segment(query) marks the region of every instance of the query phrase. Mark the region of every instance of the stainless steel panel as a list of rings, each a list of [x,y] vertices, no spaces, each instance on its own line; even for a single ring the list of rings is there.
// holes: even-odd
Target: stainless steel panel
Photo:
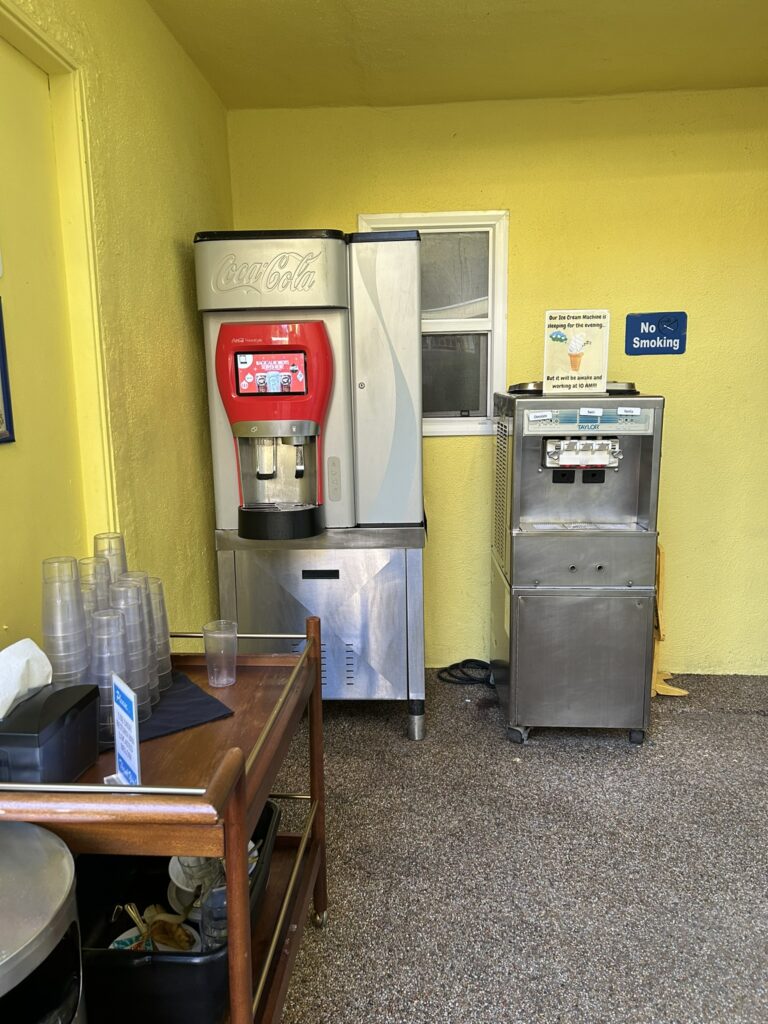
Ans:
[[[400,549],[236,549],[235,562],[238,625],[242,632],[302,632],[306,616],[315,615],[321,617],[323,695],[335,699],[408,699],[406,552]],[[276,641],[253,642],[252,649],[280,648]],[[291,651],[290,641],[283,648]]]
[[[490,663],[494,683],[499,702],[506,718],[509,719],[510,697],[510,629],[511,623],[510,586],[496,558],[492,558],[491,579],[491,640]]]
[[[198,306],[200,310],[234,310],[300,307],[347,307],[346,243],[343,239],[302,238],[272,239],[228,239],[197,242],[194,246]]]
[[[294,540],[251,540],[238,537],[237,530],[217,530],[215,536],[217,551],[253,550],[257,551],[312,550],[325,551],[369,549],[390,549],[394,548],[421,549],[425,547],[426,539],[426,530],[422,527],[394,527],[378,529],[366,529],[360,528],[327,530],[313,537]]]
[[[408,691],[408,700],[423,700],[425,696],[424,612],[423,603],[423,551],[419,548],[406,549],[407,627]]]
[[[230,550],[222,550],[217,548],[217,560],[219,595],[219,613],[221,618],[231,621],[237,621],[237,606],[235,580],[235,559],[234,552]]]
[[[510,522],[513,531],[527,521],[584,521],[598,523],[636,523],[655,531],[664,398],[643,396],[602,396],[598,406],[614,421],[586,425],[584,430],[576,423],[559,425],[558,437],[598,436],[607,437],[619,436],[623,457],[618,469],[606,470],[603,484],[585,483],[581,472],[576,470],[574,484],[556,483],[555,470],[544,469],[546,437],[527,434],[525,428],[530,415],[550,412],[563,418],[572,417],[584,406],[584,398],[533,397],[506,395],[495,398],[496,415],[510,415],[514,420],[514,435]],[[622,424],[619,409],[629,405],[652,415],[653,435],[635,433],[632,424]]]
[[[519,533],[512,536],[512,581],[514,586],[601,587],[653,587],[655,583],[655,571],[657,535],[644,532],[616,532],[607,534],[587,531],[564,532],[560,533]]]
[[[510,573],[510,519],[512,456],[512,420],[505,417],[497,417],[495,421],[494,460],[494,514],[492,534],[492,550],[508,577]]]
[[[349,245],[350,279],[350,306],[354,396],[355,473],[357,521],[362,524],[422,523],[423,517],[422,458],[422,373],[419,241],[368,241]]]
[[[523,726],[588,727],[646,729],[652,665],[653,595],[578,592],[564,593],[522,593],[512,590],[512,668],[515,696],[510,724]]]
[[[636,523],[638,518],[638,495],[641,447],[652,440],[644,437],[622,439],[623,457],[618,469],[605,469],[603,483],[586,483],[582,468],[573,469],[574,481],[570,483],[557,483],[558,470],[543,467],[547,440],[532,435],[518,440],[517,446],[520,460],[517,478],[518,519],[513,527],[529,521],[581,521],[595,523]]]

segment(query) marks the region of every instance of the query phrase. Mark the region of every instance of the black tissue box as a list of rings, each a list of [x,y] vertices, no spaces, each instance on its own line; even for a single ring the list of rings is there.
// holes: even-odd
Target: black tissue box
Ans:
[[[47,685],[17,706],[0,724],[0,781],[23,783],[67,783],[75,781],[98,759],[99,690],[95,685],[76,685],[55,689]]]

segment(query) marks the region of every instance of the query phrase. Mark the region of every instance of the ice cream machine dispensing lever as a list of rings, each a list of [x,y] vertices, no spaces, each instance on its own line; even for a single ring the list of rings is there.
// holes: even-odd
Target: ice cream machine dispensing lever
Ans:
[[[617,438],[564,438],[560,439],[549,438],[545,440],[544,455],[544,465],[548,468],[611,468],[618,469],[620,460],[624,457]]]

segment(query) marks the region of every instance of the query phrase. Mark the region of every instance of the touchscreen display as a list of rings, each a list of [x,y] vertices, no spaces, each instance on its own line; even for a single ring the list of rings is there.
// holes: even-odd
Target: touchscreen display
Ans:
[[[238,352],[235,357],[237,389],[239,395],[292,394],[307,394],[305,356],[303,352],[259,353]]]

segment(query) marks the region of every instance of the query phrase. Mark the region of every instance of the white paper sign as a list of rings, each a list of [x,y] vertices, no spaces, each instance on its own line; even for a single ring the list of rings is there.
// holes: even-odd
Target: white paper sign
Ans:
[[[112,679],[114,710],[114,728],[116,775],[118,782],[125,785],[141,785],[141,777],[136,693],[113,672]]]
[[[575,394],[604,393],[606,389],[607,365],[610,319],[609,310],[550,310],[545,313],[543,392],[554,394]]]

